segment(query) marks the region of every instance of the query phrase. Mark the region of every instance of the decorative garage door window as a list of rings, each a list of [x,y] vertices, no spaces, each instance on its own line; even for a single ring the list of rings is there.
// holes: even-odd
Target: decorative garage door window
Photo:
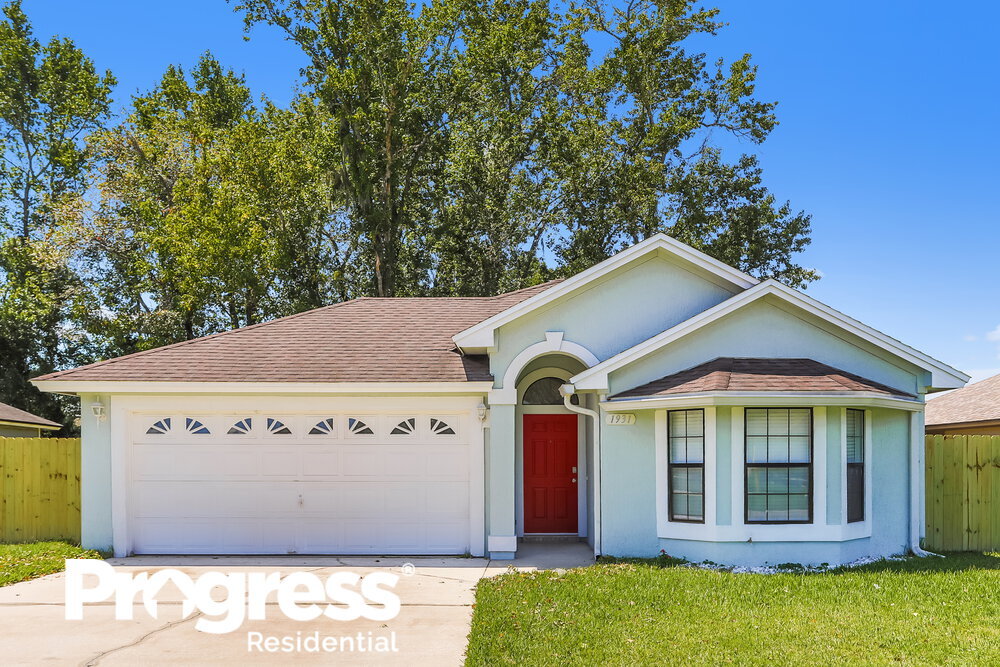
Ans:
[[[355,418],[348,418],[348,431],[353,435],[374,435],[374,431],[362,420]]]
[[[252,418],[248,417],[235,422],[226,433],[230,435],[246,435],[250,434],[252,427]]]
[[[455,435],[456,433],[453,428],[443,421],[435,418],[430,418],[430,430],[435,435]]]
[[[398,423],[391,431],[391,435],[412,435],[416,429],[416,422],[415,418],[408,418]]]
[[[291,430],[280,420],[273,418],[267,418],[267,433],[275,435],[291,435]]]
[[[171,425],[171,418],[163,418],[153,423],[146,431],[147,434],[158,435],[164,434],[170,431]]]
[[[185,421],[185,426],[188,433],[199,435],[210,435],[211,433],[209,429],[200,421],[196,419],[188,417]]]
[[[309,435],[324,435],[328,436],[335,435],[335,420],[332,418],[327,418],[315,423],[309,431]]]

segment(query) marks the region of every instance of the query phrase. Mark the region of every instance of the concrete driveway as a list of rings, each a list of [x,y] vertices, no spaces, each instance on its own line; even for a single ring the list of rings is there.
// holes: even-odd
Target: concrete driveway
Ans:
[[[159,619],[152,619],[140,603],[133,606],[133,620],[116,620],[113,600],[85,605],[83,621],[69,621],[64,618],[65,575],[60,573],[0,589],[0,660],[4,665],[41,663],[87,665],[177,664],[272,664],[305,663],[440,665],[461,665],[471,620],[474,589],[480,578],[505,572],[512,565],[521,570],[577,567],[594,562],[588,546],[575,543],[552,545],[523,545],[516,562],[466,558],[265,557],[137,557],[109,560],[117,572],[152,572],[173,567],[193,577],[209,571],[231,573],[309,572],[323,577],[342,570],[362,575],[377,571],[391,571],[401,576],[394,590],[403,605],[399,615],[388,621],[339,621],[323,618],[302,623],[283,616],[272,594],[267,603],[267,621],[245,621],[239,629],[228,634],[207,634],[194,628],[200,613],[181,619],[181,592],[170,585],[161,590]],[[259,637],[305,638],[318,632],[320,637],[354,637],[342,652],[267,652],[260,649]],[[382,653],[360,649],[381,637],[396,648]],[[213,598],[225,598],[221,588]],[[250,641],[258,641],[258,647],[249,648]]]

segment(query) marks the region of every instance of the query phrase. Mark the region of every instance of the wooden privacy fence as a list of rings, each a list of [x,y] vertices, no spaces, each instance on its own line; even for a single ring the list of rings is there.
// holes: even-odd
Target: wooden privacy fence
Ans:
[[[79,542],[81,529],[80,500],[80,439],[46,438],[0,438],[0,542],[26,542],[50,539],[66,539]]]
[[[926,548],[932,551],[975,551],[1000,550],[1000,436],[948,436],[934,435],[925,438],[926,467]]]

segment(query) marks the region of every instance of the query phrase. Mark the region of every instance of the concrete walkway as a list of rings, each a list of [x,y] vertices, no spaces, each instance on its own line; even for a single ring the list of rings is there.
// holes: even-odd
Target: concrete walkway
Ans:
[[[403,605],[398,617],[388,621],[335,621],[324,617],[308,622],[291,621],[282,614],[273,595],[267,600],[267,621],[245,621],[239,629],[228,634],[209,634],[194,629],[200,613],[181,619],[181,592],[171,585],[161,590],[159,619],[152,619],[140,603],[133,606],[133,620],[116,620],[113,600],[86,605],[82,622],[64,620],[64,573],[0,588],[0,662],[5,665],[42,663],[84,665],[182,664],[187,665],[320,663],[356,664],[461,665],[470,625],[475,585],[481,578],[500,574],[513,567],[523,571],[592,565],[594,556],[586,544],[522,544],[515,562],[468,558],[270,557],[137,557],[109,560],[117,572],[150,572],[173,567],[193,577],[210,571],[230,573],[310,572],[323,578],[340,570],[361,575],[388,570],[401,576],[394,590]],[[305,638],[318,632],[320,637],[334,637],[344,647],[343,652],[268,652],[247,646],[254,640],[262,647],[264,638]],[[377,653],[362,649],[380,640],[397,650]],[[213,599],[224,600],[224,589],[213,590]]]

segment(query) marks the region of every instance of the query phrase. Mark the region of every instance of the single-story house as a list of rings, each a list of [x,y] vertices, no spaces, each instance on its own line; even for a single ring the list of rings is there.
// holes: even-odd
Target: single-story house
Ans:
[[[58,430],[62,428],[61,424],[44,418],[4,403],[0,403],[0,437],[41,437],[44,432]]]
[[[924,395],[963,386],[969,376],[772,279],[760,281],[664,235],[653,236],[570,278],[491,298],[360,298],[272,321],[47,375],[34,381],[43,390],[81,396],[83,545],[124,554],[468,554],[512,559],[524,536],[577,536],[600,554],[627,556],[671,555],[727,563],[838,563],[919,548],[923,521]]]
[[[926,433],[933,435],[1000,435],[1000,374],[937,397],[927,402],[925,413]]]

